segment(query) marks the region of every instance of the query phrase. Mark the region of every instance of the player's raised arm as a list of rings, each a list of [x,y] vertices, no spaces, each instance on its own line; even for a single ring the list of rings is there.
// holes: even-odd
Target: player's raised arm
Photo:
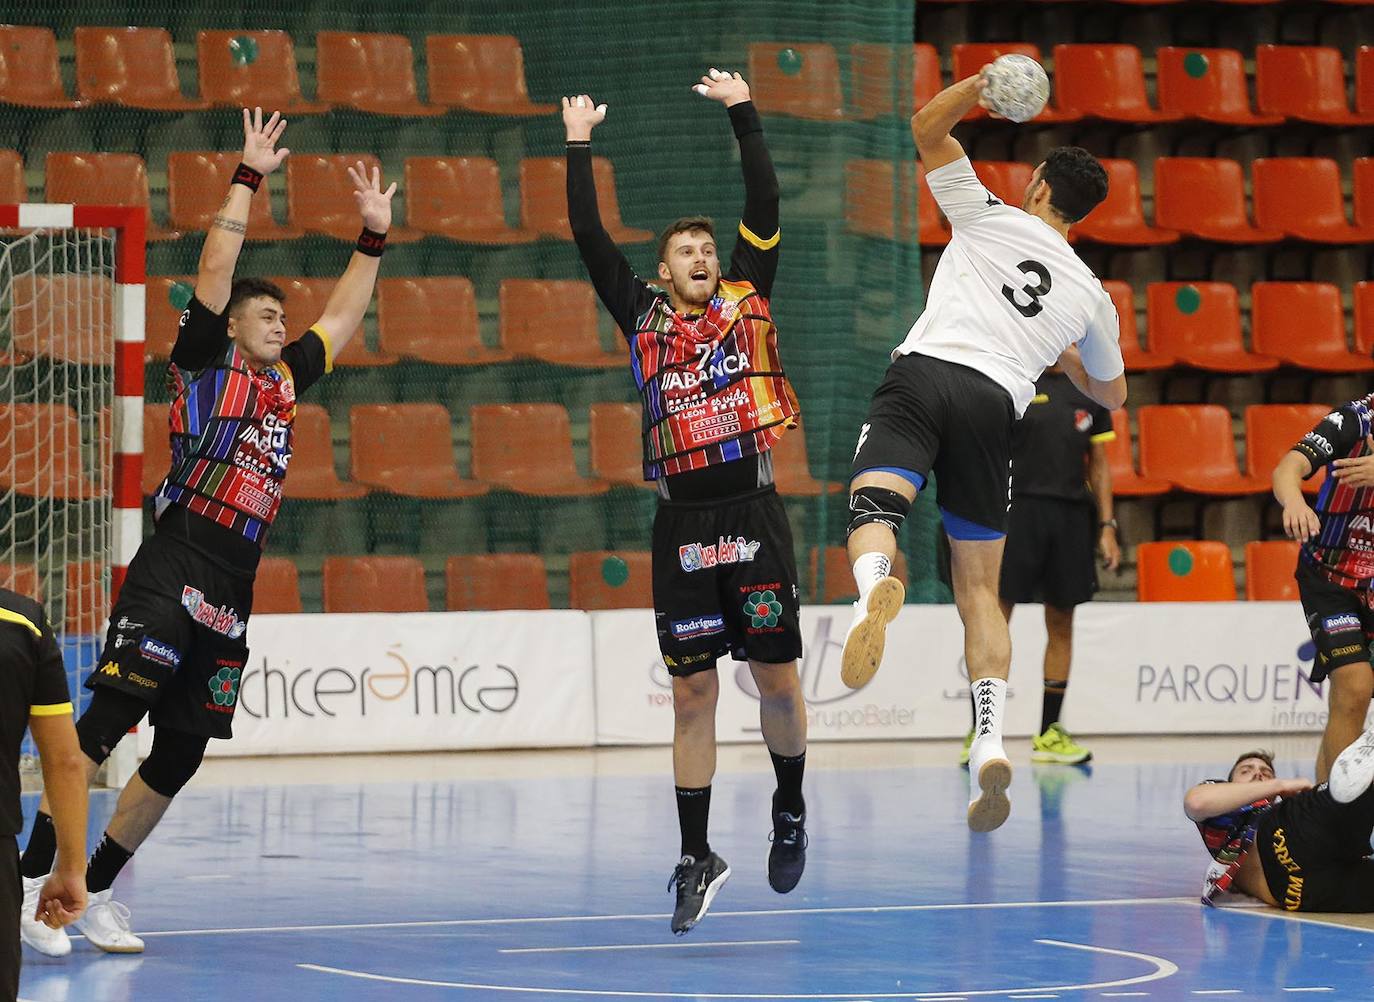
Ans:
[[[748,280],[765,296],[770,296],[777,265],[780,193],[777,176],[764,139],[762,123],[746,82],[739,73],[729,73],[712,68],[693,88],[696,93],[723,104],[727,110],[740,148],[741,166],[745,188],[745,203],[740,222],[738,238],[730,260],[729,276]]]
[[[264,176],[276,170],[289,154],[289,149],[276,149],[287,123],[276,111],[264,124],[260,107],[253,110],[243,109],[244,145],[241,162],[236,170],[227,195],[206,236],[199,261],[195,297],[214,314],[222,314],[229,299],[235,269],[245,236],[251,201]]]
[[[952,129],[973,107],[982,104],[982,93],[986,86],[985,67],[978,74],[964,79],[943,90],[917,111],[911,120],[913,135],[919,156],[926,170],[931,171],[964,157],[965,153],[960,143],[951,136]]]
[[[314,326],[327,338],[332,358],[338,355],[359,328],[373,294],[385,241],[392,219],[392,199],[397,189],[395,181],[383,191],[380,170],[373,167],[371,174],[360,160],[348,169],[363,226],[356,248],[345,271],[332,290],[324,312]]]

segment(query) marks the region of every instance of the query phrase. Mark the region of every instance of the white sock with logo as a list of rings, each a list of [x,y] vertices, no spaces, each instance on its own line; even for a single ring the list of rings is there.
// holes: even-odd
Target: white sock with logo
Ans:
[[[976,776],[975,759],[979,759],[979,767],[987,758],[1003,756],[1002,739],[1003,717],[1008,681],[999,678],[988,677],[975,680],[970,683],[975,713],[974,724],[974,741],[970,749],[970,766]]]
[[[859,602],[863,603],[874,586],[879,582],[890,575],[891,567],[891,560],[880,552],[868,552],[860,555],[853,563],[853,572],[858,588]]]

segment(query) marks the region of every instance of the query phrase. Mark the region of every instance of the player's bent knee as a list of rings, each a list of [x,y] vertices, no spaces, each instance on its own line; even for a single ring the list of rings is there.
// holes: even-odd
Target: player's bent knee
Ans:
[[[76,724],[79,745],[86,756],[98,766],[105,761],[118,743],[142,718],[147,711],[147,704],[131,694],[101,686],[95,688],[89,705]]]
[[[686,676],[673,677],[673,703],[675,715],[679,717],[687,717],[705,714],[714,714],[718,693],[718,681],[713,672],[702,672]]]
[[[209,738],[159,726],[154,732],[153,746],[149,757],[143,762],[138,771],[144,783],[157,794],[173,799],[197,771],[202,761]]]
[[[896,491],[874,486],[862,486],[855,489],[850,497],[850,517],[847,534],[851,535],[861,527],[872,524],[886,525],[895,535],[899,532],[911,509],[912,501]]]

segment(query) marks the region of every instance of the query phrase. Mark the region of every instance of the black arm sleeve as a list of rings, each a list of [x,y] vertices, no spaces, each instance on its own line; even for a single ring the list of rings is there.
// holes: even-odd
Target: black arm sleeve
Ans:
[[[228,346],[227,313],[217,315],[193,296],[181,316],[178,334],[169,359],[180,368],[190,371],[198,371],[209,365]]]
[[[727,278],[749,280],[764,297],[770,297],[777,267],[779,228],[779,184],[764,138],[762,124],[754,103],[750,100],[727,109],[740,147],[741,165],[745,187],[745,204]]]
[[[639,279],[602,224],[599,213],[589,142],[569,142],[566,150],[568,215],[574,238],[596,292],[624,336],[628,338],[633,335],[636,319],[649,305],[656,296],[645,282]]]
[[[285,346],[282,352],[282,360],[291,370],[295,391],[300,396],[332,368],[330,353],[323,336],[313,327],[306,334]]]
[[[1310,477],[1335,459],[1348,456],[1360,440],[1360,420],[1353,410],[1343,407],[1329,414],[1311,431],[1306,434],[1292,449],[1307,458],[1311,464]]]

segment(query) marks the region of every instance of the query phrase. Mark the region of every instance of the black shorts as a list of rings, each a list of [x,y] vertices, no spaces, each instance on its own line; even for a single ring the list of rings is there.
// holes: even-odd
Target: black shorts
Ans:
[[[1374,787],[1350,804],[1337,804],[1325,784],[1285,799],[1262,818],[1256,829],[1255,851],[1259,852],[1265,880],[1279,905],[1289,911],[1364,913],[1374,910],[1374,859],[1369,858],[1371,829],[1374,825]]]
[[[1003,601],[1014,604],[1041,602],[1061,609],[1070,608],[1089,601],[1098,588],[1095,545],[1096,511],[1090,502],[1017,495],[1013,502],[1001,568],[1000,595]]]
[[[938,484],[938,503],[944,512],[997,533],[1007,532],[1010,485],[1014,406],[1010,395],[996,382],[971,368],[923,355],[907,353],[895,359],[874,394],[855,454],[851,478],[866,470],[885,467],[911,470],[926,478],[933,472]]]
[[[716,659],[728,653],[736,659],[783,665],[802,656],[798,583],[792,535],[784,507],[772,486],[731,498],[702,501],[661,501],[654,521],[652,554],[654,607],[660,649],[671,675],[684,676],[716,667]]]
[[[1304,561],[1300,559],[1295,575],[1301,602],[1317,651],[1311,674],[1312,682],[1322,682],[1332,670],[1346,665],[1370,662],[1370,641],[1374,634],[1374,612],[1370,603],[1374,596],[1370,591],[1345,588],[1330,581]]]
[[[20,929],[19,925],[23,895],[17,840],[12,836],[0,837],[0,1002],[11,1002],[17,997],[21,959]]]
[[[151,723],[210,738],[230,738],[240,682],[248,652],[246,630],[252,604],[253,578],[248,574],[233,572],[168,534],[156,533],[142,544],[133,560],[111,616],[102,657],[85,684],[90,690],[104,685],[137,696],[149,706]]]

